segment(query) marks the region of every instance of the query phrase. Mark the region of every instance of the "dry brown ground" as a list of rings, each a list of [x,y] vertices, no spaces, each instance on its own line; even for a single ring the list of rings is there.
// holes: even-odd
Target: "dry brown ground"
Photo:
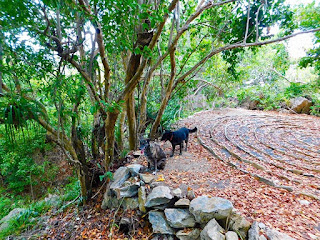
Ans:
[[[179,122],[177,127],[186,126],[190,128],[198,126],[198,136],[191,134],[188,151],[179,156],[177,148],[175,157],[169,158],[165,170],[158,173],[163,175],[166,183],[174,187],[186,185],[194,189],[196,195],[209,195],[222,197],[230,200],[239,211],[250,219],[262,222],[269,226],[284,232],[297,239],[320,239],[320,175],[319,171],[320,159],[320,147],[319,118],[305,115],[289,115],[272,112],[251,111],[239,109],[227,109],[222,111],[209,111],[201,112]],[[214,152],[215,156],[200,145],[199,139]],[[169,155],[171,148],[171,144],[167,143],[163,146]],[[271,186],[260,181],[258,179],[265,181],[276,186]]]

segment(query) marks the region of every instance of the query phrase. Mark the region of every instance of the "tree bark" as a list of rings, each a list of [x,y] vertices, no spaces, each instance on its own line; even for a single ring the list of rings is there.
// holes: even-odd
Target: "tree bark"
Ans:
[[[175,53],[175,49],[174,47],[170,53],[171,71],[170,77],[166,91],[165,97],[163,99],[158,113],[154,123],[153,124],[151,129],[150,136],[151,139],[155,139],[158,126],[160,125],[160,122],[166,107],[170,98],[173,88],[174,79],[176,74],[176,70]]]
[[[116,110],[115,111],[107,113],[107,117],[105,121],[105,134],[106,138],[105,145],[105,168],[107,172],[114,158],[114,153],[115,133],[115,125],[120,111]]]
[[[123,152],[124,148],[124,126],[126,115],[125,107],[124,107],[120,115],[119,124],[119,136],[118,145],[120,153]]]

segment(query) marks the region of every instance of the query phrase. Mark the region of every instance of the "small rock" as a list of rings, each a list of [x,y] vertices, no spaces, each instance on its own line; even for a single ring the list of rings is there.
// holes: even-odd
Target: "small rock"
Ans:
[[[176,237],[180,240],[198,240],[200,235],[200,230],[196,228],[194,229],[186,229],[180,230],[176,233]]]
[[[107,189],[104,195],[103,200],[101,207],[103,209],[108,209],[117,208],[119,206],[120,202],[120,201],[111,190],[107,188]]]
[[[260,222],[261,223],[258,223],[259,228],[263,230],[267,227],[266,226],[265,224]]]
[[[215,219],[211,219],[204,228],[201,232],[200,234],[201,240],[225,240],[225,236],[220,232],[223,232],[223,229],[218,223]]]
[[[194,217],[189,211],[190,210],[184,209],[166,208],[164,211],[166,218],[170,226],[174,228],[178,228],[194,227],[196,223]]]
[[[248,232],[248,240],[259,240],[259,229],[258,222],[255,221],[251,226],[251,227]]]
[[[118,188],[114,188],[112,189],[116,194],[117,198],[120,199],[124,197],[133,197],[137,195],[138,191],[140,185],[139,182],[133,183],[132,183],[128,181],[124,182],[122,187]]]
[[[238,240],[238,236],[236,232],[230,231],[229,231],[225,234],[226,240]]]
[[[140,179],[147,184],[149,184],[154,180],[155,176],[151,174],[139,174]]]
[[[133,209],[138,209],[139,205],[138,199],[137,197],[133,198],[134,197],[127,197],[129,198],[124,198],[122,202],[122,206],[124,210]]]
[[[243,216],[235,210],[234,210],[231,215],[229,223],[229,228],[234,231],[238,233],[244,239],[246,239],[247,235],[251,225],[249,221]]]
[[[125,181],[130,177],[130,172],[128,168],[126,167],[121,167],[117,169],[113,176],[113,181],[110,185],[110,189],[113,189],[120,188]]]
[[[218,197],[201,196],[196,198],[191,201],[189,209],[191,213],[195,216],[196,221],[202,224],[204,224],[214,218],[218,220],[225,219],[230,216],[233,208],[233,206],[231,202],[225,199]]]
[[[179,188],[175,188],[177,189],[172,190],[172,195],[175,197],[180,198],[178,199],[182,198],[182,190]]]
[[[189,208],[190,204],[190,200],[185,198],[181,199],[180,198],[177,202],[176,201],[174,205],[179,208]]]
[[[193,200],[195,198],[195,194],[193,190],[191,189],[187,191],[187,195],[186,196],[189,200]]]
[[[157,186],[159,187],[155,187],[147,197],[145,207],[151,208],[152,207],[163,205],[169,203],[173,197],[171,194],[171,192],[168,186]]]
[[[129,170],[131,174],[131,176],[137,176],[142,168],[143,168],[143,166],[139,164],[131,164],[126,167],[129,169]]]
[[[149,222],[151,223],[153,231],[153,233],[168,234],[172,235],[174,234],[174,230],[170,227],[165,217],[163,212],[155,211],[150,211],[149,214]]]
[[[302,205],[306,205],[306,206],[310,205],[310,202],[306,200],[299,200],[300,204]]]
[[[280,232],[276,230],[268,228],[267,227],[265,232],[269,240],[295,240],[295,239],[291,237],[286,234]]]

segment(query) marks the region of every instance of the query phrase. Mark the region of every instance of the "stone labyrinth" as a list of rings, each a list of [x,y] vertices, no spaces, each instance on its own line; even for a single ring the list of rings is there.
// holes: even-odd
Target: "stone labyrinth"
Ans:
[[[267,184],[278,188],[282,188],[299,195],[306,195],[320,201],[320,118],[304,115],[283,114],[272,112],[249,111],[241,109],[234,109],[227,114],[220,115],[216,112],[204,112],[196,114],[186,121],[198,127],[198,138],[201,144],[217,158]]]

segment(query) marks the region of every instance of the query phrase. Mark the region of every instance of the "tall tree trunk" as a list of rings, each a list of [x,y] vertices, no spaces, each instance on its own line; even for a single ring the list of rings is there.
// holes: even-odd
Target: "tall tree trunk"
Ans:
[[[115,133],[115,126],[119,113],[119,111],[117,110],[112,111],[114,112],[109,112],[107,113],[107,117],[105,121],[105,134],[106,138],[105,147],[105,168],[107,172],[114,158],[114,153]]]
[[[135,150],[136,148],[137,140],[136,135],[137,137],[136,124],[135,103],[134,95],[134,91],[130,93],[128,97],[126,102],[127,116],[129,131],[129,146],[130,150]],[[135,74],[140,64],[140,61],[141,55],[132,53],[129,62],[127,69],[125,83],[127,84]]]
[[[123,145],[124,139],[124,126],[126,115],[125,107],[124,107],[120,115],[119,124],[119,134],[118,145],[120,153],[123,152],[124,148],[124,143]]]
[[[147,113],[147,93],[149,84],[152,77],[153,71],[150,69],[145,75],[145,79],[143,87],[140,98],[140,112],[139,119],[140,119],[138,132],[139,134],[143,133],[146,127]]]
[[[156,135],[157,129],[160,124],[160,122],[166,107],[170,98],[172,92],[174,88],[173,86],[174,80],[176,73],[175,51],[175,48],[174,48],[170,51],[170,55],[171,71],[170,77],[166,91],[165,97],[163,99],[161,105],[154,123],[153,123],[150,134],[150,138],[153,139],[157,136]]]

